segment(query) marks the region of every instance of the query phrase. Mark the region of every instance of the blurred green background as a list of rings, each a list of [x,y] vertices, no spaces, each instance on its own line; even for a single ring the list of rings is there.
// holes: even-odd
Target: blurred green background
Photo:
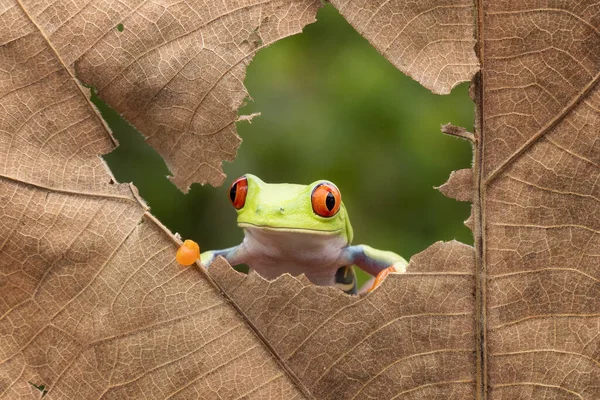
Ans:
[[[121,144],[116,150],[104,157],[119,182],[134,182],[155,216],[173,231],[199,242],[202,251],[233,246],[242,241],[243,233],[236,225],[236,214],[228,199],[229,184],[248,171],[271,183],[283,182],[307,184],[318,179],[334,181],[340,189],[355,232],[354,242],[397,252],[407,259],[436,241],[455,239],[472,244],[471,232],[463,224],[469,213],[470,204],[450,200],[431,187],[443,184],[452,170],[470,167],[472,156],[469,143],[440,134],[440,124],[449,122],[473,130],[474,107],[468,96],[468,84],[462,84],[446,96],[434,95],[395,68],[347,23],[330,4],[319,10],[316,23],[307,26],[302,34],[287,38],[259,52],[248,68],[245,84],[253,100],[239,111],[239,115],[262,112],[252,123],[238,122],[238,131],[243,140],[235,162],[223,164],[228,180],[219,188],[195,184],[185,196],[166,177],[169,172],[162,158],[146,144],[142,136],[97,98],[92,98]]]

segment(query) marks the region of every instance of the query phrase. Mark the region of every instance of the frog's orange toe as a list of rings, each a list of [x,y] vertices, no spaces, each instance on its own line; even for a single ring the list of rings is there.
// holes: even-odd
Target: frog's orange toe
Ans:
[[[186,266],[188,266],[192,264],[199,258],[200,254],[200,250],[198,244],[192,240],[185,240],[181,247],[177,250],[176,259],[179,264]]]
[[[372,286],[367,292],[371,292],[381,285],[381,284],[390,273],[397,273],[398,271],[393,265],[381,271],[380,271],[376,277]]]

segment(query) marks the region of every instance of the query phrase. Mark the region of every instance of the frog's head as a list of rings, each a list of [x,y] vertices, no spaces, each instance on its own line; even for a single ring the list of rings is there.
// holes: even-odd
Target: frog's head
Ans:
[[[230,188],[229,197],[238,214],[238,225],[243,228],[257,228],[295,232],[304,232],[316,234],[343,236],[350,244],[353,234],[345,207],[341,200],[341,195],[338,189],[333,183],[323,180],[316,181],[309,185],[285,184],[267,184],[254,175],[247,174],[234,181]]]

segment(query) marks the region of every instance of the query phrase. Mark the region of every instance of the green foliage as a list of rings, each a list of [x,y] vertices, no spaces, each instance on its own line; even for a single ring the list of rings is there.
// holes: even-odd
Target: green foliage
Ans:
[[[155,215],[173,231],[199,242],[202,251],[233,246],[241,241],[243,233],[236,225],[236,215],[227,198],[228,187],[232,180],[249,171],[267,182],[309,183],[317,179],[329,179],[338,185],[350,214],[355,233],[355,242],[395,251],[408,259],[435,241],[456,239],[471,244],[472,236],[463,223],[469,213],[469,204],[446,198],[432,187],[444,183],[452,170],[469,167],[472,157],[469,143],[440,134],[440,124],[449,122],[473,130],[473,104],[467,95],[467,84],[460,85],[448,96],[434,95],[400,72],[372,48],[329,4],[319,11],[317,23],[308,26],[303,34],[285,39],[259,52],[249,67],[245,83],[253,100],[240,110],[240,115],[261,112],[251,123],[238,122],[238,131],[244,140],[234,163],[223,165],[228,178],[222,188],[193,185],[188,195],[183,195],[167,180],[168,170],[163,161],[119,115],[94,99],[120,143],[119,148],[104,157],[119,182],[133,181]]]

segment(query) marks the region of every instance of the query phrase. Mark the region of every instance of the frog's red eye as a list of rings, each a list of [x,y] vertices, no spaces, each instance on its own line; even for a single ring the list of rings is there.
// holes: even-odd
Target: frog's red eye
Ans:
[[[311,197],[313,211],[318,215],[324,217],[332,217],[337,213],[341,205],[341,194],[337,187],[332,183],[328,182],[324,182],[314,187]]]
[[[246,177],[242,176],[232,183],[229,193],[229,197],[232,204],[238,210],[244,207],[247,193],[248,189],[248,182]]]

